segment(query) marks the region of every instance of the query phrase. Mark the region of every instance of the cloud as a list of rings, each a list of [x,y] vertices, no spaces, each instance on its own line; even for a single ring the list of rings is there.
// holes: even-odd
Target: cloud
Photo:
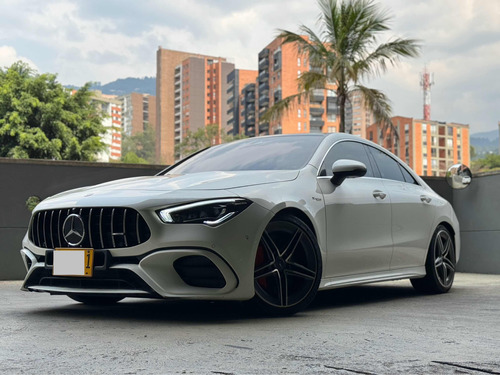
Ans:
[[[0,67],[9,67],[14,63],[18,61],[22,61],[30,65],[33,69],[38,70],[37,66],[34,62],[27,58],[22,56],[19,56],[14,47],[8,46],[0,46]]]
[[[84,1],[58,0],[47,2],[34,2],[30,0],[0,0],[2,10],[0,63],[9,64],[19,58],[34,61],[43,72],[58,73],[60,82],[80,85],[87,81],[109,82],[118,78],[152,76],[156,75],[156,49],[160,47],[225,57],[243,69],[257,69],[257,53],[274,39],[278,29],[297,31],[300,24],[315,27],[319,10],[314,1],[293,0],[215,1],[189,0],[155,0],[123,3],[119,0],[88,0]],[[385,75],[368,83],[372,86],[383,89],[393,100],[394,112],[401,115],[422,117],[422,94],[419,84],[419,75],[426,64],[435,74],[436,83],[432,89],[432,110],[438,120],[470,123],[473,132],[493,128],[500,117],[498,109],[498,90],[492,83],[499,81],[500,41],[500,1],[468,0],[378,0],[392,14],[391,35],[422,39],[423,45],[422,56],[418,59],[404,61]]]

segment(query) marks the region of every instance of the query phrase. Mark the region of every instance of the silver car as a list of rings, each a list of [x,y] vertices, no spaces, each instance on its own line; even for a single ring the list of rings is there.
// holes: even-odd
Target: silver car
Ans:
[[[69,191],[47,198],[34,210],[21,253],[28,272],[21,289],[26,291],[62,294],[82,303],[112,303],[127,297],[138,297],[215,300],[248,300],[262,312],[274,314],[291,314],[305,308],[320,290],[373,282],[408,278],[417,290],[432,293],[445,293],[451,288],[460,251],[459,225],[452,207],[399,159],[374,143],[346,134],[309,134],[258,137],[212,147],[191,156],[153,176],[130,178]]]

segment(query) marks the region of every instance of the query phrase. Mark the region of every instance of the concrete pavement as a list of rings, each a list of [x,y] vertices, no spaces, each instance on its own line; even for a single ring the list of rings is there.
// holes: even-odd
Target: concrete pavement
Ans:
[[[65,296],[19,292],[20,282],[0,282],[0,374],[7,374],[186,374],[465,374],[500,374],[500,275],[457,274],[452,292],[444,295],[427,296],[416,293],[407,281],[390,282],[334,290],[320,293],[312,306],[302,313],[286,318],[256,318],[247,313],[244,305],[237,303],[181,302],[129,299],[111,307],[91,307],[76,303]]]

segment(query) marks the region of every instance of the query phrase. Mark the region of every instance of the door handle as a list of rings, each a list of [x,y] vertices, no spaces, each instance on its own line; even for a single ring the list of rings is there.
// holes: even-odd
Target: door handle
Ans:
[[[432,198],[429,197],[425,195],[421,195],[420,198],[422,202],[426,203],[430,203],[432,199]]]
[[[375,198],[379,198],[383,200],[386,196],[387,195],[383,192],[379,190],[375,190],[374,192],[373,190],[373,195]]]

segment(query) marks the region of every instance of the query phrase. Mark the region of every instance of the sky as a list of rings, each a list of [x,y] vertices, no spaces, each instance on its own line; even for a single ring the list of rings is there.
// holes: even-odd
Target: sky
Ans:
[[[156,75],[156,52],[159,47],[225,57],[241,69],[257,69],[257,53],[275,38],[279,28],[297,32],[299,25],[304,24],[316,30],[319,9],[315,0],[144,0],[140,1],[118,0],[0,0],[0,67],[6,67],[18,60],[26,61],[41,73],[49,72],[58,74],[58,80],[65,85],[81,85],[89,81],[107,83],[119,78],[152,76]],[[405,60],[385,74],[364,84],[384,91],[392,101],[394,115],[423,118],[423,95],[420,85],[420,74],[426,66],[434,75],[431,116],[433,120],[469,124],[472,134],[497,129],[500,116],[500,0],[378,0],[379,4],[391,14],[390,31],[380,38],[382,42],[392,37],[417,38],[422,42],[421,58]]]

